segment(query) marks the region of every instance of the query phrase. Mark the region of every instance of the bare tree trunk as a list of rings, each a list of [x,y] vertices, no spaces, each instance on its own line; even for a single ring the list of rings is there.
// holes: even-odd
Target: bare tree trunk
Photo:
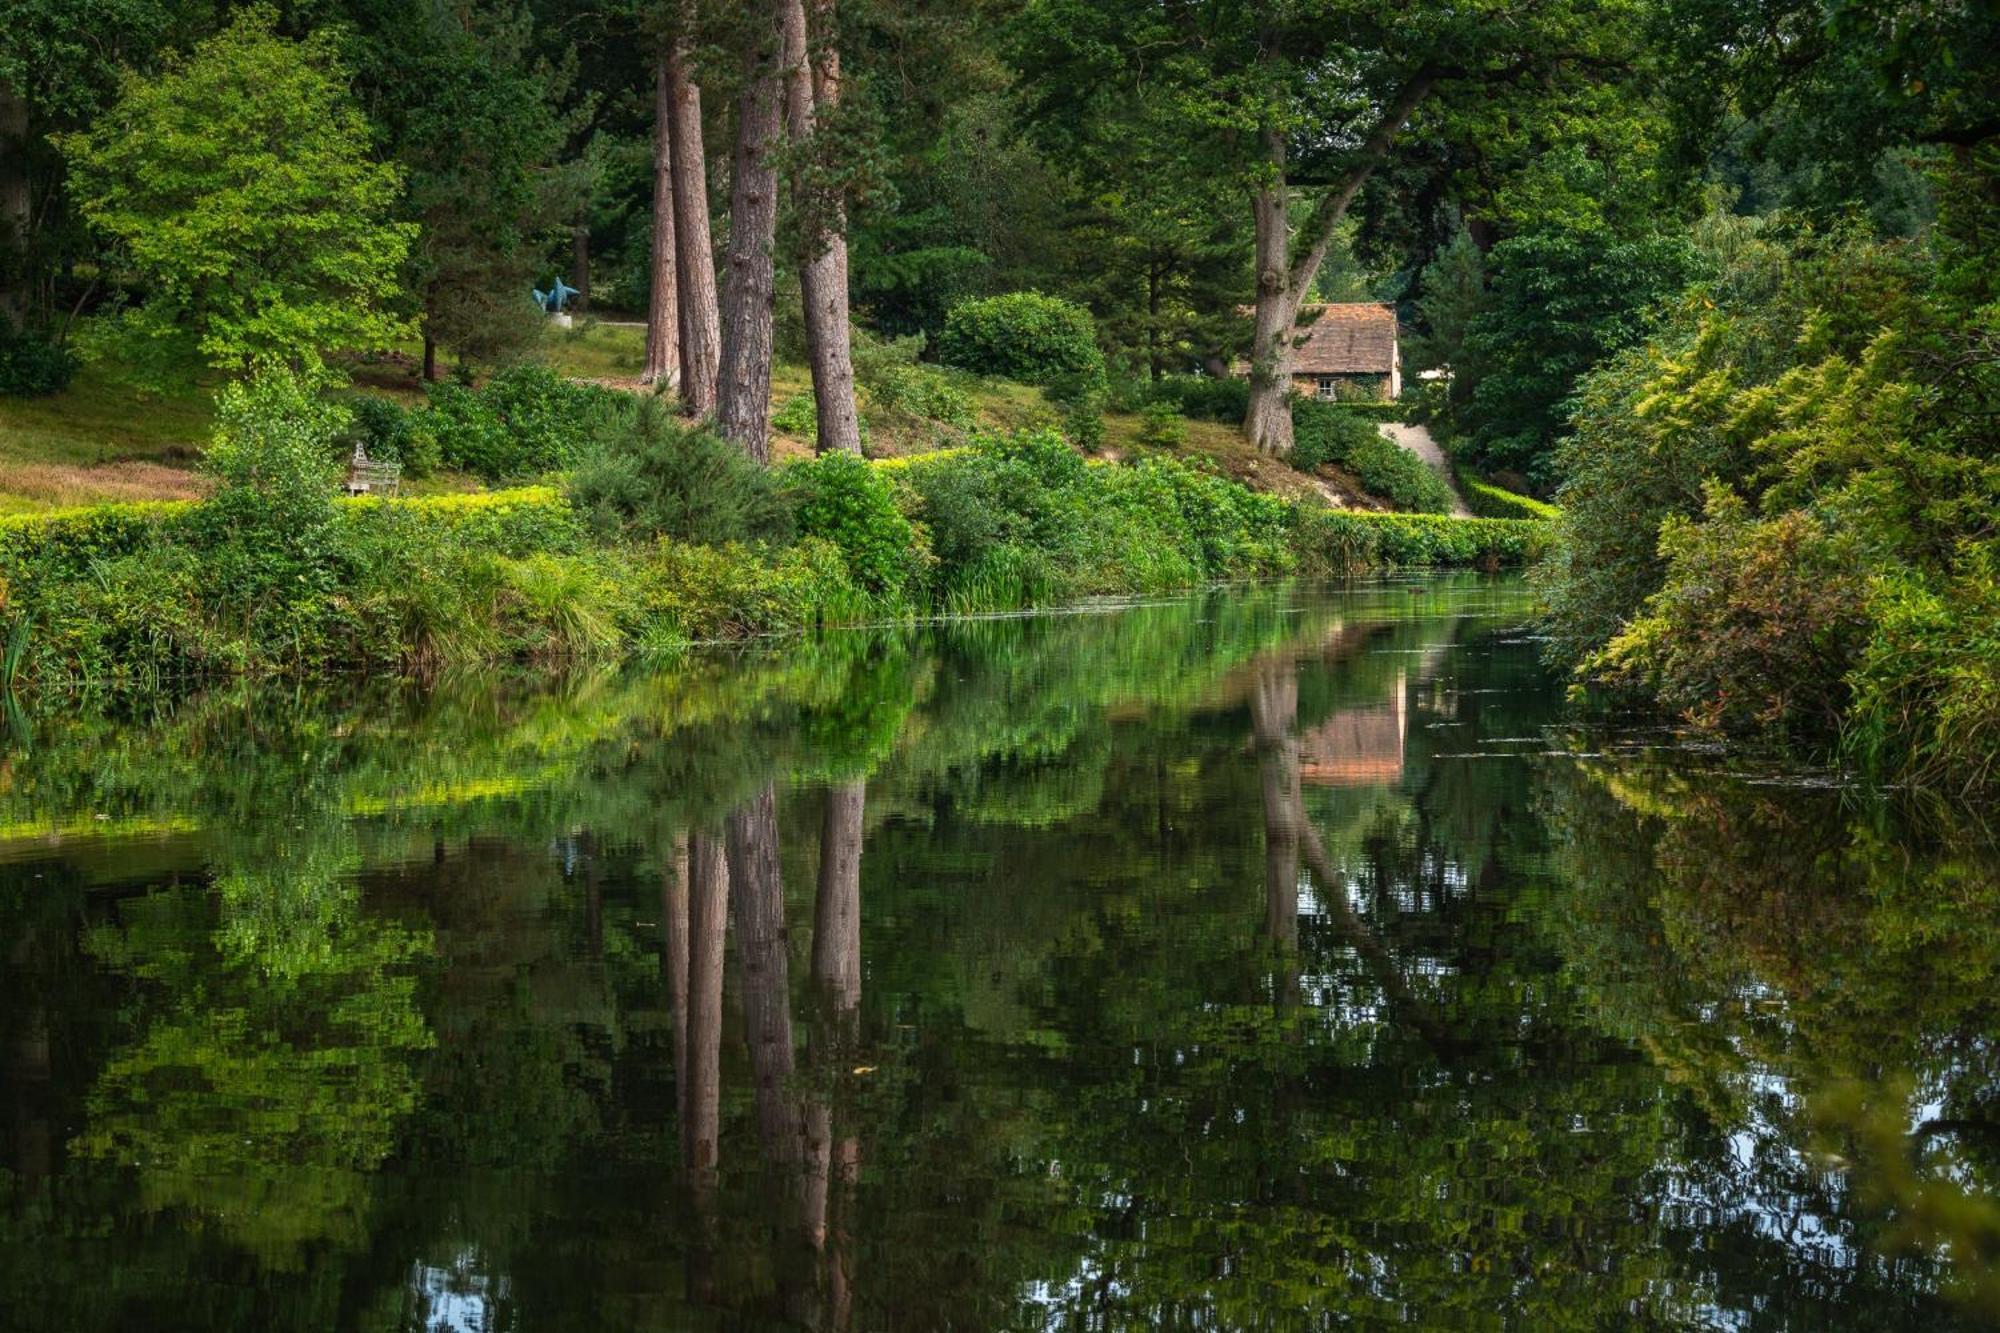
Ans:
[[[805,189],[794,189],[809,231],[803,239],[801,281],[805,327],[817,415],[817,451],[862,452],[850,341],[848,271],[844,205],[838,196],[814,200]],[[812,140],[818,120],[836,106],[840,90],[840,64],[833,31],[834,0],[812,0],[812,23],[809,31],[805,0],[788,0],[785,13],[786,116],[788,133],[795,146]]]
[[[721,433],[762,464],[770,462],[769,401],[773,340],[773,297],[776,200],[775,151],[780,130],[780,80],[785,0],[771,0],[750,52],[738,114],[737,138],[733,155],[729,248],[721,308],[722,326],[717,421]]]
[[[427,383],[436,383],[439,379],[439,374],[436,341],[427,328],[423,335],[422,348],[422,378]]]
[[[1318,202],[1302,230],[1307,242],[1305,250],[1294,256],[1287,181],[1287,144],[1282,132],[1267,128],[1262,135],[1272,174],[1271,182],[1253,191],[1256,285],[1249,400],[1244,431],[1263,453],[1289,453],[1294,443],[1289,399],[1294,326],[1306,293],[1310,290],[1339,227],[1358,192],[1389,151],[1404,123],[1429,94],[1440,75],[1428,67],[1414,74],[1391,101],[1339,181]]]
[[[6,81],[0,81],[0,320],[9,328],[25,321],[30,303],[26,256],[32,213],[32,200],[27,156],[29,123],[27,102]]]
[[[570,309],[579,314],[588,310],[590,303],[590,256],[588,219],[579,220],[573,231],[573,280],[570,285],[576,290]]]
[[[688,415],[703,419],[716,413],[720,331],[710,223],[700,91],[689,70],[689,31],[692,26],[692,4],[682,6],[681,30],[675,36],[666,55],[672,149],[672,178],[678,287],[680,381],[683,409]]]
[[[650,253],[650,285],[645,354],[641,382],[650,385],[672,385],[680,375],[680,336],[677,285],[677,249],[675,237],[674,160],[672,136],[672,97],[667,58],[664,52],[655,64],[655,104],[653,226]]]

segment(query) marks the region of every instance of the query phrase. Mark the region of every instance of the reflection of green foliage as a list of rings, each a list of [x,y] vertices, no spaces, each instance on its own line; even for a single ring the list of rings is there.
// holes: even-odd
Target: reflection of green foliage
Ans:
[[[2000,1290],[2000,1075],[1987,1051],[2000,1018],[2000,885],[1993,849],[1963,832],[1940,842],[1841,808],[1836,794],[1752,788],[1646,761],[1602,762],[1552,776],[1547,802],[1571,876],[1571,896],[1547,917],[1579,978],[1602,1008],[1698,1100],[1716,1135],[1737,1134],[1755,1150],[1733,1166],[1763,1198],[1880,1251],[1905,1256],[1941,1284],[1990,1312]],[[1799,1142],[1814,1144],[1814,1156],[1800,1160]]]
[[[345,856],[309,846],[302,857],[224,875],[210,921],[211,898],[193,891],[147,899],[120,928],[101,928],[91,946],[101,961],[144,982],[140,1037],[106,1061],[89,1100],[89,1125],[74,1145],[83,1156],[136,1164],[148,1209],[188,1208],[214,1219],[229,1237],[275,1268],[296,1267],[303,1247],[326,1238],[357,1246],[365,1236],[370,1175],[392,1150],[399,1126],[417,1105],[417,1086],[409,1057],[431,1043],[416,1001],[410,964],[427,950],[427,936],[361,914]]]

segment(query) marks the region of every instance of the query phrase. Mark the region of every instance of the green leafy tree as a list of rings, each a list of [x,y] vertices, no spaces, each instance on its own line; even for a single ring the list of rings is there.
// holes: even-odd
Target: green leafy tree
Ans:
[[[331,35],[321,32],[294,43],[275,35],[269,11],[254,10],[155,77],[127,76],[118,102],[86,131],[62,137],[78,205],[93,225],[115,242],[117,264],[138,285],[138,302],[118,320],[110,342],[158,368],[191,351],[208,365],[240,373],[264,357],[294,362],[333,352],[382,347],[406,328],[388,309],[416,228],[391,219],[399,186],[395,169],[368,159],[369,129],[349,94]]]
[[[381,28],[354,39],[352,59],[366,90],[363,95],[389,154],[405,174],[404,216],[421,227],[409,257],[407,281],[421,311],[426,378],[437,379],[435,350],[440,345],[469,361],[498,362],[527,349],[542,326],[527,295],[556,233],[569,219],[588,184],[588,171],[563,157],[570,119],[558,109],[570,82],[567,69],[534,58],[534,32],[525,15],[485,4],[451,12],[428,6],[398,7],[383,17]]]

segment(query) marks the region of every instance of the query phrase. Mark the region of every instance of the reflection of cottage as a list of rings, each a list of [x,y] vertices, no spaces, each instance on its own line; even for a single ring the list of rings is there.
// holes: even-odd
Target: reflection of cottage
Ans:
[[[1303,784],[1332,787],[1358,787],[1395,783],[1403,774],[1408,711],[1405,678],[1399,674],[1393,695],[1388,703],[1342,709],[1300,736],[1300,774]]]
[[[1393,400],[1400,396],[1401,383],[1397,320],[1393,306],[1374,303],[1341,303],[1304,306],[1300,311],[1291,359],[1294,390],[1300,395],[1325,400]]]

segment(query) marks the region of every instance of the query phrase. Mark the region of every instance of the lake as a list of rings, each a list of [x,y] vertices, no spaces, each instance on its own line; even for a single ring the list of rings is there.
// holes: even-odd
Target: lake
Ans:
[[[1420,1328],[1953,1329],[2000,1319],[2000,861],[1987,840],[1934,817],[1921,826],[1836,777],[1683,744],[1666,730],[1576,723],[1539,658],[1524,584],[1469,575],[1265,590],[819,638],[556,682],[480,676],[417,689],[241,690],[14,722],[0,785],[0,1328],[11,1330],[1203,1329]]]

